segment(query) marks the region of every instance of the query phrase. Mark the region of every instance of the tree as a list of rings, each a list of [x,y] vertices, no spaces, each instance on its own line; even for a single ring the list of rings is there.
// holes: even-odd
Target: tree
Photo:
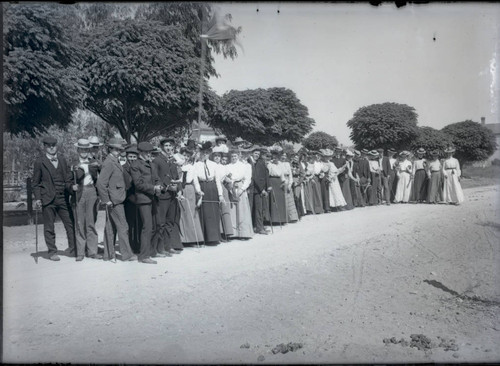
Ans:
[[[310,132],[315,123],[313,119],[308,116],[308,109],[300,101],[292,90],[284,88],[272,88],[268,89],[259,89],[240,91],[232,90],[222,96],[219,108],[215,111],[209,123],[212,127],[222,130],[230,139],[241,137],[250,142],[268,145],[286,140],[290,142],[300,142],[305,134]]]
[[[4,51],[4,100],[7,106],[6,130],[15,134],[26,132],[32,136],[46,131],[48,127],[54,125],[62,127],[69,123],[72,114],[80,104],[84,91],[81,81],[81,75],[77,67],[80,53],[78,47],[72,41],[69,24],[75,17],[71,7],[52,4],[10,4],[5,6]]]
[[[308,137],[303,140],[302,145],[308,149],[316,151],[320,149],[332,149],[338,146],[338,142],[335,136],[333,136],[321,131],[312,132]]]
[[[409,148],[410,150],[414,151],[421,147],[425,149],[428,153],[434,150],[438,150],[442,156],[445,148],[452,144],[452,139],[450,135],[442,131],[435,129],[431,127],[423,126],[425,127],[417,127],[418,131],[417,139],[413,140]]]
[[[441,131],[451,136],[452,142],[456,149],[454,156],[460,161],[461,165],[467,162],[481,161],[486,159],[491,156],[498,147],[493,132],[479,123],[469,120],[451,124],[444,127]]]
[[[396,149],[407,149],[418,134],[417,125],[417,114],[414,108],[405,104],[389,103],[383,103],[363,107],[356,111],[352,119],[346,123],[352,130],[350,136],[357,149],[366,149],[387,148],[392,147]]]
[[[177,27],[164,25],[159,22],[131,20],[110,21],[95,28],[92,32],[85,35],[86,56],[83,65],[85,72],[84,80],[88,88],[88,92],[85,106],[108,123],[116,127],[123,138],[129,143],[133,137],[138,141],[145,141],[158,134],[167,134],[185,126],[197,117],[197,96],[199,89],[199,60],[194,51],[191,40],[187,39]],[[209,113],[213,104],[217,102],[218,96],[205,85],[204,105]]]

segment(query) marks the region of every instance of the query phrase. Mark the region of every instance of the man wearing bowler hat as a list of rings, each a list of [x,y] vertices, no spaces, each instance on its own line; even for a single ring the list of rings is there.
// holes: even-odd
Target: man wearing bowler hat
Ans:
[[[271,189],[269,179],[269,172],[266,165],[267,150],[262,148],[257,155],[255,150],[253,156],[254,159],[259,156],[255,163],[252,173],[253,191],[253,199],[254,203],[253,207],[254,211],[254,217],[255,233],[266,235],[268,234],[264,227],[264,220],[267,215],[268,199],[267,200],[268,193]]]
[[[57,254],[56,238],[54,226],[56,213],[58,214],[65,227],[68,243],[68,247],[67,251],[70,256],[75,257],[76,253],[73,218],[69,202],[69,197],[70,193],[78,190],[78,185],[74,185],[71,178],[71,174],[66,160],[62,155],[58,154],[57,140],[53,137],[48,137],[42,138],[44,154],[36,160],[34,165],[33,186],[33,190],[35,197],[35,207],[42,208],[42,212],[44,223],[44,236],[48,251],[48,259],[55,261],[61,260]]]
[[[130,247],[128,235],[128,226],[125,215],[124,208],[124,203],[126,196],[126,188],[124,178],[123,167],[117,159],[124,148],[122,139],[113,138],[108,141],[108,149],[109,153],[103,164],[102,169],[97,181],[97,187],[101,201],[106,204],[106,223],[104,235],[104,260],[109,260],[116,257],[114,248],[115,242],[115,235],[118,234],[120,251],[123,261],[132,261],[137,259]]]
[[[158,197],[158,208],[156,218],[156,232],[158,241],[157,245],[152,254],[154,257],[157,252],[161,253],[168,252],[174,254],[178,254],[183,248],[180,235],[180,206],[177,197],[181,193],[182,187],[178,172],[177,166],[173,157],[175,145],[175,140],[172,138],[164,138],[160,141],[161,153],[157,155],[152,164],[154,165],[159,179],[159,184],[166,188]]]
[[[167,187],[162,187],[157,173],[155,164],[152,163],[152,152],[154,148],[152,144],[148,142],[141,142],[138,144],[139,158],[131,164],[131,170],[133,183],[135,187],[136,204],[138,208],[142,223],[142,227],[140,239],[140,247],[139,262],[151,264],[156,264],[157,262],[151,259],[151,256],[164,257],[167,255],[157,248],[158,239],[153,230],[153,220],[156,220],[157,198]]]
[[[384,156],[382,160],[382,164],[383,174],[382,179],[383,179],[385,202],[386,200],[386,205],[390,205],[391,202],[393,202],[396,188],[395,185],[396,171],[395,166],[397,161],[394,157],[396,152],[393,148],[389,148],[387,151],[388,156]]]
[[[136,145],[131,145],[126,148],[125,152],[127,161],[123,166],[123,170],[126,192],[126,198],[124,205],[125,214],[129,230],[129,243],[134,253],[138,253],[140,249],[139,242],[140,244],[140,229],[142,225],[136,204],[135,193],[135,187],[133,183],[131,169],[131,164],[137,160],[139,153]]]
[[[76,192],[76,206],[77,214],[75,218],[75,225],[77,252],[77,261],[82,261],[84,258],[85,250],[90,258],[99,259],[103,258],[98,252],[98,236],[94,219],[94,210],[98,199],[96,190],[94,183],[97,179],[97,170],[89,164],[89,157],[92,146],[87,139],[79,139],[75,145],[79,156],[79,164],[73,167],[79,188]]]

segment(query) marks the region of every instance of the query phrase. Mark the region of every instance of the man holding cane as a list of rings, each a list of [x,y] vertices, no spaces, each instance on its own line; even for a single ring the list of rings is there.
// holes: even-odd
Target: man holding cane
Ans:
[[[45,240],[48,250],[48,258],[53,261],[61,260],[57,254],[56,238],[54,225],[56,212],[58,214],[65,227],[68,243],[67,253],[72,257],[76,256],[76,252],[73,221],[69,201],[70,191],[78,191],[78,186],[72,184],[71,175],[65,158],[56,152],[58,151],[57,140],[53,137],[49,136],[42,139],[43,144],[44,154],[36,160],[34,165],[33,190],[35,197],[35,209],[42,208],[42,212],[44,224],[44,234]]]
[[[119,162],[118,157],[120,153],[124,148],[121,139],[111,138],[108,144],[109,153],[103,164],[101,172],[97,181],[97,187],[101,201],[105,203],[107,213],[105,230],[104,235],[104,260],[109,260],[115,257],[114,245],[115,243],[115,233],[118,234],[120,250],[123,261],[132,261],[137,259],[130,247],[128,235],[128,226],[125,215],[124,207],[124,203],[126,196],[126,189],[123,172],[123,168]]]

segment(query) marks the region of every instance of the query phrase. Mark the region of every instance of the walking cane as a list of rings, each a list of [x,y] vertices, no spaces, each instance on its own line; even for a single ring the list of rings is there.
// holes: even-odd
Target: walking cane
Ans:
[[[279,211],[277,203],[275,198],[274,191],[271,191],[272,199],[275,205],[277,211],[279,214]],[[282,230],[282,226],[281,217],[279,222],[280,226],[281,231]]]
[[[106,211],[106,222],[109,222],[109,224],[112,231],[112,224],[110,220],[108,208],[108,207],[107,203],[105,207]],[[110,262],[111,260],[111,253],[109,240],[108,240],[104,239],[107,243],[108,254],[110,258]],[[116,264],[116,255],[114,254],[113,256],[114,262],[112,262]],[[113,249],[113,254],[114,252],[114,248]],[[114,246],[114,242],[113,245]]]
[[[272,206],[271,204],[269,208],[270,210],[270,221],[271,233],[274,234],[274,231],[272,221]]]
[[[222,202],[219,201],[219,209],[221,213],[221,222],[224,235],[224,242],[228,242],[229,240],[227,238],[224,222],[223,211],[222,206]]]
[[[37,213],[38,211],[36,207],[35,209],[35,219],[36,237],[36,250],[35,261],[38,265],[38,222],[37,217],[38,217]]]

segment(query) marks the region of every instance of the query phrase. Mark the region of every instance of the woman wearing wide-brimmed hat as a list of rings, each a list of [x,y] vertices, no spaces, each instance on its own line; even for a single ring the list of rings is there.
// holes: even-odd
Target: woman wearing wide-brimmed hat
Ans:
[[[221,163],[223,153],[218,151],[213,151],[211,160],[216,164],[216,170],[219,177],[223,193],[224,200],[220,203],[221,213],[221,220],[220,227],[221,233],[224,237],[225,240],[229,240],[230,237],[234,234],[232,221],[231,220],[231,214],[230,203],[229,190],[232,188],[228,185],[230,181],[230,175],[228,171],[226,166]]]
[[[183,245],[187,245],[194,244],[199,245],[204,242],[203,232],[202,230],[199,211],[196,206],[198,198],[201,197],[201,187],[197,177],[194,172],[194,156],[195,151],[189,148],[184,147],[179,151],[184,157],[184,163],[181,168],[182,174],[182,194],[184,199],[179,202],[181,215],[179,223],[181,240]]]
[[[209,159],[213,145],[209,142],[205,142],[200,149],[201,160],[195,163],[193,170],[200,184],[202,200],[200,210],[200,216],[205,242],[205,244],[219,244],[221,240],[221,234],[220,227],[221,217],[219,203],[224,200],[223,192],[219,176],[216,172],[217,164]]]
[[[329,163],[329,172],[328,176],[329,180],[329,203],[331,210],[338,211],[344,208],[347,204],[344,198],[340,184],[338,179],[338,175],[342,173],[346,168],[346,166],[341,167],[337,167],[335,163],[332,158]]]
[[[428,161],[427,168],[428,183],[427,194],[427,203],[432,203],[434,204],[442,201],[442,186],[443,180],[442,169],[442,165],[439,159],[439,151],[435,150],[430,152],[431,159]]]
[[[455,148],[449,146],[445,151],[446,157],[443,162],[442,167],[444,182],[443,197],[443,201],[447,203],[452,203],[457,205],[464,201],[465,198],[461,187],[459,179],[461,176],[461,171],[459,161],[453,157],[453,153],[455,152]]]
[[[228,177],[231,188],[229,192],[230,194],[230,209],[232,228],[234,233],[234,237],[241,239],[248,239],[254,236],[251,211],[247,192],[252,180],[252,173],[247,163],[242,162],[240,158],[241,151],[234,149],[229,151],[230,160],[227,166]]]
[[[410,196],[410,201],[412,202],[421,203],[427,199],[427,184],[428,186],[427,177],[427,160],[423,157],[426,152],[424,148],[419,148],[415,153],[416,157],[413,161],[413,166],[412,168],[414,176],[413,177],[413,181],[412,190]]]
[[[285,188],[285,195],[287,211],[287,222],[296,222],[299,218],[294,197],[293,190],[293,176],[291,164],[288,160],[287,154],[284,151],[280,153],[280,163],[283,167],[285,177],[286,181]]]
[[[270,193],[269,205],[270,211],[270,224],[283,224],[287,222],[286,210],[285,187],[287,183],[284,173],[284,168],[282,164],[280,164],[280,158],[281,152],[276,150],[271,151],[272,159],[266,164],[269,172],[269,182],[272,189]]]
[[[403,151],[399,154],[400,158],[400,161],[397,167],[397,172],[398,180],[394,202],[395,203],[408,203],[410,198],[413,171],[412,168],[412,162],[408,160],[408,156],[411,154],[407,151]]]

